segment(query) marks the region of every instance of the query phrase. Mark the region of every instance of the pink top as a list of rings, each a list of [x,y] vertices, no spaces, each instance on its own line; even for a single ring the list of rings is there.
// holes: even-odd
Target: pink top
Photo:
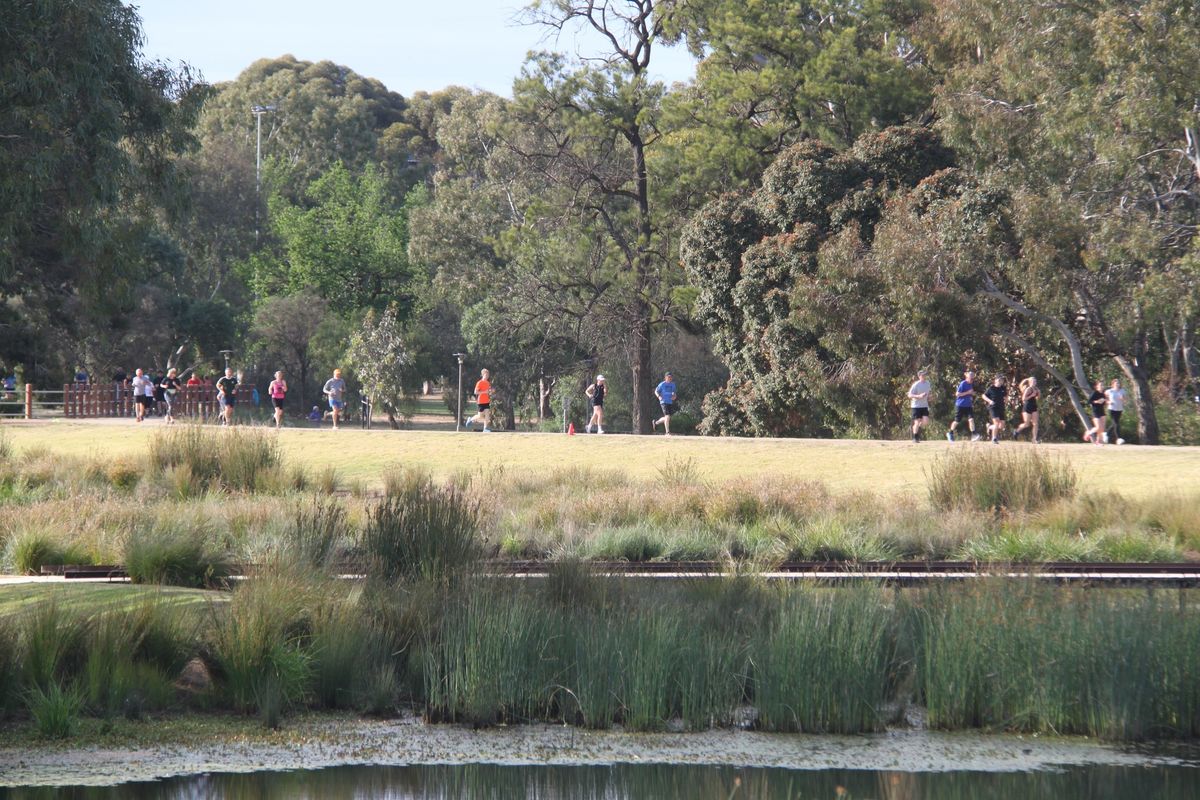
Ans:
[[[283,381],[273,380],[269,386],[269,394],[272,398],[281,399],[285,398],[285,384]]]

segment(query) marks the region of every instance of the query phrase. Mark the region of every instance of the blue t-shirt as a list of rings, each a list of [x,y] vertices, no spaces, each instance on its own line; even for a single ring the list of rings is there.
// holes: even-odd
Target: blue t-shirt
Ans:
[[[973,395],[960,396],[956,398],[956,407],[969,408],[973,407]],[[973,390],[973,384],[965,380],[958,385],[958,392],[967,392]]]
[[[662,403],[673,403],[676,395],[676,386],[674,382],[663,381],[656,387],[656,391]]]

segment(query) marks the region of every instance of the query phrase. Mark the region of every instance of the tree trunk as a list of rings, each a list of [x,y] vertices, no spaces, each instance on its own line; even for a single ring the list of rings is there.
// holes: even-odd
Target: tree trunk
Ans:
[[[632,414],[632,427],[635,434],[650,434],[650,423],[653,418],[652,410],[654,405],[652,386],[655,378],[651,373],[651,345],[648,313],[640,312],[641,316],[635,323],[633,333],[634,356],[632,368],[633,393]],[[640,306],[645,307],[645,302],[639,302]]]
[[[1148,375],[1138,359],[1131,360],[1122,356],[1114,356],[1114,360],[1118,363],[1130,383],[1137,409],[1139,443],[1145,445],[1158,445],[1160,438],[1154,402]]]
[[[1185,314],[1181,315],[1180,334],[1183,371],[1186,376],[1188,400],[1194,397],[1200,390],[1198,386],[1198,369],[1196,363],[1196,358],[1194,342],[1194,332],[1189,318]]]
[[[551,400],[554,382],[546,379],[544,376],[539,379],[538,423],[540,424],[554,417],[554,413],[551,404]]]

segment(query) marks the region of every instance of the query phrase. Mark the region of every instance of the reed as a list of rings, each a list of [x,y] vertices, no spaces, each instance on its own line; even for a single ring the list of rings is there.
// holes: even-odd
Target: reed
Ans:
[[[78,725],[83,704],[83,699],[79,691],[73,687],[64,689],[58,682],[53,682],[46,687],[34,686],[29,690],[26,701],[28,710],[35,723],[35,728],[39,736],[46,739],[64,739],[73,735]]]
[[[934,461],[929,472],[929,495],[932,506],[939,509],[972,509],[980,511],[1008,510],[1029,511],[1061,498],[1071,498],[1075,492],[1078,477],[1067,461],[1042,455],[1032,448],[1012,449],[989,449],[985,446],[959,448]]]
[[[222,586],[230,575],[232,560],[229,553],[219,549],[219,541],[212,533],[206,520],[177,517],[159,521],[151,527],[141,529],[132,534],[127,541],[124,554],[124,565],[131,580],[135,583],[147,583],[204,588]]]
[[[384,498],[372,508],[361,543],[373,576],[387,580],[417,577],[435,580],[449,580],[469,568],[481,554],[478,530],[479,507],[453,486],[439,487],[429,479],[408,484],[398,493]]]

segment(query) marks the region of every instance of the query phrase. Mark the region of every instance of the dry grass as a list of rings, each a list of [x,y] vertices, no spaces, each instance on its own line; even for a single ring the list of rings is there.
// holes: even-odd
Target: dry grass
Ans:
[[[311,475],[332,466],[346,482],[362,481],[367,489],[382,487],[385,472],[397,466],[419,469],[445,480],[465,471],[504,471],[509,479],[581,465],[606,466],[624,479],[661,483],[667,460],[692,461],[695,476],[702,481],[722,483],[735,478],[769,476],[786,481],[819,481],[834,492],[867,491],[878,494],[926,494],[926,476],[935,459],[949,450],[980,449],[991,445],[843,440],[777,440],[692,437],[573,436],[531,433],[464,433],[420,431],[284,429],[278,437],[286,464],[303,465]],[[1200,447],[1126,447],[1058,444],[1040,446],[1041,452],[1067,460],[1080,477],[1080,491],[1116,490],[1131,499],[1170,491],[1185,493],[1200,491]],[[131,422],[13,422],[4,425],[12,445],[19,453],[38,446],[60,454],[91,457],[146,459],[155,424],[136,428]],[[1003,443],[1000,448],[1029,448],[1027,443]]]

